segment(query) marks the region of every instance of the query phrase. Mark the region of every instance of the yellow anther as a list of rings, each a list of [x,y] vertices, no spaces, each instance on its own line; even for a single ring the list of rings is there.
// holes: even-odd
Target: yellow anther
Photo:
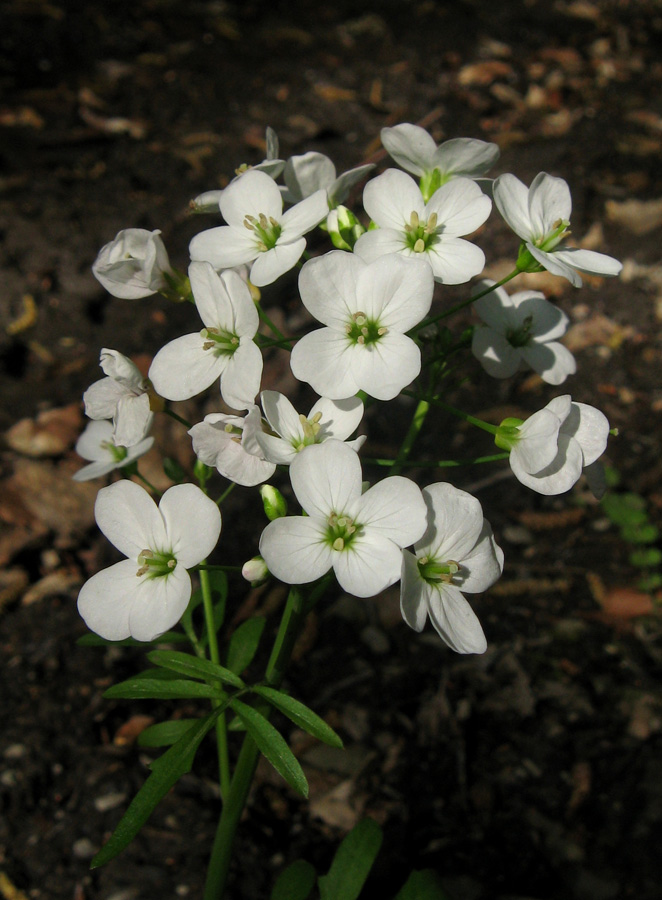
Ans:
[[[367,317],[365,313],[361,312],[354,313],[354,318],[356,325],[360,327],[364,325],[367,321]]]
[[[369,330],[367,326],[363,326],[361,329],[361,333],[364,337],[368,337],[369,335]]]
[[[322,412],[318,411],[312,418],[310,421],[314,424],[316,424],[320,422],[322,417]]]
[[[279,226],[279,222],[273,217],[269,217],[269,222],[274,228],[278,228]]]
[[[263,242],[257,242],[257,247],[259,251],[264,252],[268,251],[268,249],[267,245]]]
[[[347,525],[348,521],[347,517],[343,516],[339,518],[338,517],[337,524],[339,527],[343,528]]]
[[[341,537],[337,537],[334,541],[332,546],[334,550],[338,551],[342,551],[344,548],[344,541]]]
[[[365,345],[365,338],[363,335],[359,335],[357,339],[357,343],[363,345]]]
[[[176,559],[172,558],[174,559],[169,559],[167,563],[167,567],[171,569],[174,569],[177,563]]]
[[[415,243],[413,248],[414,252],[419,253],[423,252],[425,249],[425,243],[422,238],[418,238]]]
[[[264,229],[268,228],[269,223],[267,218],[265,214],[260,212],[259,217],[259,221],[260,227]]]
[[[420,220],[417,212],[412,211],[410,217],[410,225],[412,230],[416,230],[420,224]]]
[[[202,349],[205,351],[212,349],[215,345],[215,341],[204,341]]]
[[[227,433],[231,433],[233,432],[233,428],[232,424],[228,423],[226,423],[224,427],[224,431]]]
[[[438,217],[437,213],[432,213],[429,218],[426,225],[425,230],[426,233],[430,234],[436,230],[437,225]]]
[[[383,326],[378,328],[377,333],[379,336],[383,336],[384,334],[388,333],[388,328]]]

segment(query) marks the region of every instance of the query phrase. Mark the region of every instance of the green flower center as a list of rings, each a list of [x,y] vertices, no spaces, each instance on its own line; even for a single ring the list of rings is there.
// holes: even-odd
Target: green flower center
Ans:
[[[257,238],[257,244],[258,248],[262,253],[274,248],[281,234],[282,228],[279,222],[272,217],[267,218],[265,214],[260,213],[258,218],[251,215],[246,215],[243,222],[244,227],[254,232]]]
[[[100,444],[102,448],[110,452],[116,462],[118,463],[124,460],[128,456],[128,451],[126,447],[117,445],[110,441],[105,441]]]
[[[369,345],[378,342],[380,338],[388,332],[387,328],[379,325],[379,321],[369,319],[364,312],[358,311],[352,315],[350,321],[346,327],[346,332],[352,344]]]
[[[454,577],[460,569],[460,564],[453,560],[441,561],[424,556],[418,559],[418,567],[421,578],[431,585],[448,584],[452,583]]]
[[[498,432],[495,436],[495,445],[502,450],[510,452],[520,439],[519,430],[519,426],[523,425],[523,420],[512,417],[508,417],[501,422],[498,428]]]
[[[570,234],[569,228],[570,224],[569,220],[558,219],[553,225],[553,229],[551,233],[545,235],[533,241],[534,245],[544,251],[548,252],[554,249],[560,241]]]
[[[518,348],[526,346],[529,342],[531,338],[531,331],[533,324],[533,316],[526,316],[521,325],[518,329],[511,329],[506,332],[506,337],[511,346]]]
[[[436,213],[432,213],[427,221],[421,221],[418,214],[412,210],[409,223],[405,225],[406,239],[407,246],[416,253],[427,252],[439,239],[437,233],[437,224],[438,218]]]
[[[333,511],[329,516],[327,521],[328,525],[327,530],[326,539],[333,549],[340,552],[350,547],[353,542],[362,532],[362,526],[354,522],[354,520],[348,516],[343,514],[339,515]]]
[[[318,411],[311,419],[307,419],[303,414],[299,414],[299,420],[301,424],[303,433],[303,438],[293,438],[291,442],[295,450],[299,452],[307,446],[318,443],[318,438],[321,428],[320,421],[322,417],[322,412]]]
[[[420,189],[426,204],[437,190],[450,179],[450,175],[442,173],[440,169],[436,168],[426,172],[421,177],[419,183]]]
[[[203,339],[203,350],[208,351],[213,351],[214,356],[232,355],[239,346],[240,340],[237,335],[221,329],[210,327],[201,329],[200,335]]]
[[[149,579],[162,576],[167,576],[172,573],[178,562],[171,551],[155,551],[148,549],[143,549],[137,559],[139,568],[136,573],[137,577],[141,577],[145,576]]]

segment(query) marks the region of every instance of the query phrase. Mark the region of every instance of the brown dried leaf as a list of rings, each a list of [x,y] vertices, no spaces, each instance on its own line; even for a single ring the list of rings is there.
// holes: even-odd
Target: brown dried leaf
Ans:
[[[148,715],[136,714],[118,728],[113,738],[113,743],[117,746],[128,746],[132,745],[143,731],[154,723],[154,718]]]
[[[662,197],[645,201],[630,199],[622,202],[608,200],[605,205],[607,220],[624,227],[637,235],[647,234],[662,225]]]
[[[14,450],[27,456],[38,458],[60,455],[74,444],[82,428],[82,417],[80,405],[76,403],[66,407],[49,410],[38,415],[36,419],[23,419],[10,428],[5,434],[6,443]]]
[[[500,78],[505,78],[513,74],[513,69],[511,65],[501,60],[490,60],[467,65],[461,68],[457,75],[458,83],[464,86],[479,85],[488,85]]]
[[[83,580],[79,572],[64,569],[60,569],[43,577],[26,591],[22,598],[22,605],[29,606],[48,597],[60,594],[65,595],[80,587]]]
[[[654,613],[655,609],[652,598],[649,594],[634,588],[626,587],[614,587],[607,590],[598,601],[605,615],[610,618],[621,620],[629,620]]]

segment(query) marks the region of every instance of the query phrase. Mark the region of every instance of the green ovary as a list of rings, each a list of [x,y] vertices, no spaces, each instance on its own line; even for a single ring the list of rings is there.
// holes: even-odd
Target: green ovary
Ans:
[[[168,576],[176,567],[177,561],[172,551],[153,551],[149,549],[143,549],[137,559],[139,568],[136,573],[137,577],[147,576],[149,579],[161,576]]]
[[[326,539],[333,549],[339,552],[351,547],[353,542],[362,532],[362,526],[356,523],[348,516],[332,512],[327,519],[328,525]]]

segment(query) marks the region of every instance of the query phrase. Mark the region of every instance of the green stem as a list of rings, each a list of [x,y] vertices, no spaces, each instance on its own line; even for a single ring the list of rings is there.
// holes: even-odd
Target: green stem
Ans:
[[[397,474],[406,463],[412,447],[421,430],[430,407],[429,402],[420,398],[412,420],[393,465],[393,470],[392,474]]]
[[[238,566],[216,565],[210,565],[202,563],[192,568],[192,571],[212,571],[235,572],[241,572],[242,567]]]
[[[505,284],[522,272],[517,268],[499,281],[450,308],[438,315],[427,319],[417,325],[412,331],[416,333],[420,330],[448,317],[461,310]]]
[[[172,418],[176,421],[183,425],[188,429],[190,429],[194,426],[189,422],[187,420],[180,416],[167,406],[166,406],[163,411]]]
[[[233,490],[236,486],[236,482],[231,482],[229,485],[216,501],[216,505],[220,506],[222,503]]]
[[[291,349],[288,339],[283,334],[277,327],[270,318],[263,310],[261,305],[258,301],[255,305],[261,321],[265,323],[275,336],[279,342],[284,342],[285,349]]]
[[[232,847],[235,834],[249,791],[259,756],[259,750],[251,737],[246,734],[239,756],[228,794],[226,795],[213,846],[203,900],[223,900],[230,864]],[[299,630],[307,611],[301,591],[295,587],[291,587],[278,632],[267,667],[264,682],[268,686],[279,688],[289,663]]]
[[[407,461],[403,465],[413,468],[459,467],[459,466],[480,464],[503,460],[509,457],[509,452],[501,452],[501,453],[485,456],[465,459],[453,460],[423,460]],[[367,465],[373,465],[383,467],[392,467],[396,464],[394,460],[378,458],[363,458],[362,462]]]
[[[431,397],[428,401],[419,401],[419,405],[426,402],[440,407],[475,426],[496,436],[499,432],[498,426],[490,424],[470,415],[455,407],[442,401],[435,397]],[[413,397],[418,399],[413,392],[405,390],[403,394]]]
[[[159,496],[161,496],[163,492],[156,487],[137,470],[137,467],[134,473],[137,478],[141,481],[154,493]]]
[[[213,663],[220,665],[220,657],[214,619],[213,601],[208,567],[199,569],[200,582],[203,600],[204,612],[210,658]],[[225,711],[221,712],[218,717],[216,723],[217,748],[218,752],[220,789],[222,799],[227,798],[230,790],[230,772]],[[211,706],[216,707],[220,704],[221,700],[213,700]]]

